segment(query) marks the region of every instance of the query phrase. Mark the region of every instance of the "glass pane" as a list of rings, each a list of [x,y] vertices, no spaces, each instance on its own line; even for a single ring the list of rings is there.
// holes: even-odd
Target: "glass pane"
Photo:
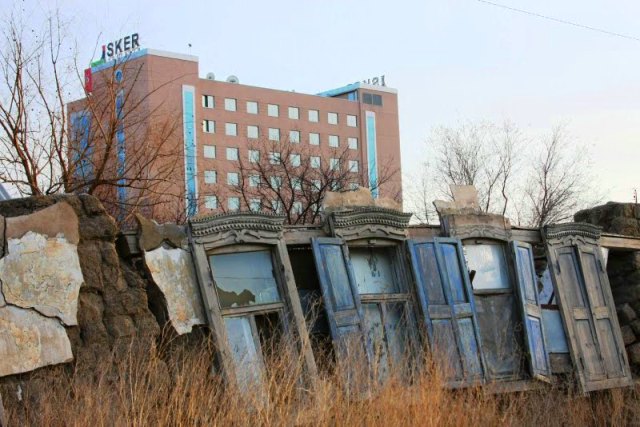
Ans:
[[[397,304],[388,304],[386,308],[387,340],[392,361],[396,365],[400,365],[404,362],[406,358],[410,356],[407,351],[408,335],[410,329],[405,315],[404,304],[399,303]]]
[[[210,257],[211,266],[221,307],[226,308],[268,303],[279,302],[280,297],[273,271],[271,255],[269,251],[258,251],[230,254],[214,255]]]
[[[384,337],[384,329],[379,304],[362,304],[364,315],[365,330],[367,339],[367,344],[371,349],[374,356],[374,361],[372,367],[378,378],[382,379],[386,377],[388,372],[388,359],[387,350]]]
[[[468,302],[463,277],[461,272],[461,268],[458,256],[457,246],[453,244],[441,244],[442,255],[446,266],[451,291],[452,303],[464,303]]]
[[[249,317],[232,317],[224,319],[231,355],[236,366],[236,374],[238,385],[243,392],[249,391],[250,387],[262,384],[262,379],[263,365],[257,350],[251,328]]]
[[[355,248],[350,250],[350,257],[355,273],[358,289],[360,294],[386,293],[393,293],[398,292],[396,282],[394,279],[391,254],[389,250],[374,248]]]
[[[506,289],[510,288],[507,266],[504,249],[501,245],[488,244],[472,245],[465,245],[465,251],[469,269],[476,272],[472,283],[473,289]]]
[[[541,305],[555,305],[555,295],[551,277],[550,272],[547,266],[544,271],[540,280],[541,286],[539,284],[539,300]]]

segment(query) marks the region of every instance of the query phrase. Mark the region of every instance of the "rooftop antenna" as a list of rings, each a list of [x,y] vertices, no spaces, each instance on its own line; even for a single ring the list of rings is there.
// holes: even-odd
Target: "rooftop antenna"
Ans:
[[[192,45],[193,44],[189,43],[188,42],[189,54],[191,54],[191,51]]]

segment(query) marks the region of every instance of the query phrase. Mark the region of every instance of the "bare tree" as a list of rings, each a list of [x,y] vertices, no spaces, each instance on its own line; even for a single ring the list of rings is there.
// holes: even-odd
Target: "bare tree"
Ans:
[[[101,200],[109,212],[121,222],[128,222],[135,211],[148,211],[158,204],[179,203],[182,194],[176,181],[182,162],[175,162],[182,154],[179,143],[179,114],[165,110],[162,103],[150,103],[148,99],[171,82],[166,82],[147,92],[141,92],[138,87],[144,75],[142,65],[125,57],[93,76],[95,91],[81,93],[85,99],[68,104],[74,87],[80,88],[83,74],[77,65],[77,56],[71,42],[65,37],[66,26],[57,13],[48,17],[44,30],[26,28],[14,15],[7,20],[0,50],[0,143],[0,179],[15,186],[22,195],[37,195],[61,192],[93,194]]]
[[[456,128],[441,127],[436,129],[428,139],[427,143],[432,147],[436,154],[434,174],[431,178],[437,183],[440,194],[451,196],[450,185],[473,185],[478,189],[481,208],[484,212],[494,211],[507,212],[511,199],[510,195],[513,190],[513,176],[515,168],[519,161],[519,153],[524,140],[520,131],[511,122],[504,122],[501,126],[488,123],[468,123]]]
[[[215,195],[220,201],[227,197],[238,197],[241,210],[263,211],[285,215],[287,224],[300,224],[315,223],[319,221],[322,202],[328,191],[349,191],[362,186],[368,186],[368,179],[355,151],[346,147],[332,148],[328,156],[325,150],[322,155],[315,147],[305,143],[289,141],[253,140],[248,146],[248,156],[241,155],[238,162],[238,170],[231,171],[232,180],[218,184],[206,195]],[[385,161],[379,169],[377,186],[371,190],[382,189],[392,182],[399,171],[392,166],[392,161]],[[221,211],[229,211],[228,207],[222,203],[218,206]],[[394,198],[399,199],[400,193],[394,194]]]
[[[590,186],[587,174],[588,169],[589,157],[584,148],[571,143],[563,126],[556,126],[540,145],[541,150],[532,161],[527,185],[525,189],[528,223],[533,226],[540,227],[546,224],[562,222],[570,220],[582,202]]]

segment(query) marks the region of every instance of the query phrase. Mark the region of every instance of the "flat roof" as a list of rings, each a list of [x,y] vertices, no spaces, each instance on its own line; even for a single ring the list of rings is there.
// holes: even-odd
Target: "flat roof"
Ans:
[[[109,61],[104,62],[91,67],[91,72],[95,73],[122,63],[149,55],[194,62],[198,62],[197,56],[147,48],[143,48]],[[300,94],[313,95],[325,97],[334,97],[359,89],[364,89],[392,93],[397,95],[397,90],[386,86],[377,85],[373,85],[361,82],[356,82],[338,88],[332,89],[315,94],[300,92],[294,92]],[[267,88],[263,89],[281,90],[281,89]],[[225,82],[221,80],[213,80],[217,82]],[[207,80],[206,78],[198,77],[203,80]],[[292,91],[280,90],[286,92]],[[253,86],[251,85],[243,85],[246,86]]]

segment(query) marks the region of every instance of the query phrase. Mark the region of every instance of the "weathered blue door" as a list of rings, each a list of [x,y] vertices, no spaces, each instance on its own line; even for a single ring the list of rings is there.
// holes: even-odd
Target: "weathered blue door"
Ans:
[[[522,312],[525,335],[525,344],[528,349],[530,370],[533,377],[547,382],[551,380],[551,371],[542,319],[542,310],[539,299],[532,248],[530,244],[515,241],[510,243],[516,264],[517,288]]]
[[[355,375],[354,369],[368,366],[367,354],[363,330],[363,314],[354,276],[349,260],[346,246],[339,238],[312,238],[312,246],[326,313],[333,341],[337,361],[339,365],[346,366],[348,375]]]
[[[437,365],[449,386],[458,387],[480,382],[484,379],[483,359],[473,297],[460,241],[456,239],[444,238],[435,238],[427,241],[408,241],[417,288],[417,292],[429,337],[432,353],[436,360]]]

